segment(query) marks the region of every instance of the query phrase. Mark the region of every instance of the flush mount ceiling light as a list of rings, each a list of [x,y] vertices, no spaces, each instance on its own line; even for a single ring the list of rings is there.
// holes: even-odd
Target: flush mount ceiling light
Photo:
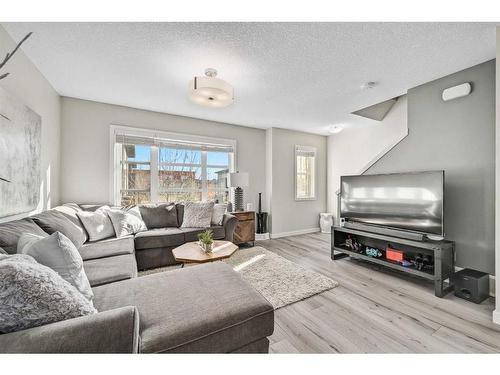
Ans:
[[[205,76],[198,76],[191,80],[189,84],[189,96],[192,101],[200,105],[208,107],[219,108],[225,107],[229,105],[233,102],[233,87],[222,79],[217,78],[217,71],[212,68],[205,69]]]
[[[331,125],[329,128],[329,133],[332,134],[337,134],[341,132],[344,128],[344,125],[342,124],[334,124],[336,125]]]

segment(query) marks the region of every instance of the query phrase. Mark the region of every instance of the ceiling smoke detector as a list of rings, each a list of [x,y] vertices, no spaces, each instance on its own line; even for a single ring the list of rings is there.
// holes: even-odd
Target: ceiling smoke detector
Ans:
[[[231,104],[234,96],[233,87],[225,81],[217,77],[217,70],[212,68],[207,68],[205,71],[205,76],[196,76],[189,82],[189,98],[195,103],[206,107],[219,108],[225,107]]]
[[[331,125],[329,128],[329,133],[332,134],[337,134],[341,132],[344,128],[344,125],[342,124],[334,124],[336,125]]]

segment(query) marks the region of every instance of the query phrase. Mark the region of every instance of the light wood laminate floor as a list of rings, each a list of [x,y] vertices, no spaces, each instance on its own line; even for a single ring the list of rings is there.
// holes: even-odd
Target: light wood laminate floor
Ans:
[[[500,327],[491,322],[495,299],[491,298],[479,305],[455,297],[452,293],[443,298],[435,297],[432,283],[414,277],[348,258],[332,261],[330,257],[330,235],[316,233],[272,240],[260,241],[255,243],[290,260],[328,276],[340,283],[338,287],[275,311],[275,332],[270,338],[270,353],[439,353],[500,352]]]

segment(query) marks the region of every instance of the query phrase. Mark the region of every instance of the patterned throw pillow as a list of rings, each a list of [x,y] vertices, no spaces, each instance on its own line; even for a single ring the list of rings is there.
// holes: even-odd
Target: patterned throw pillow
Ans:
[[[49,268],[38,263],[31,257],[26,255],[17,254],[13,255],[0,255],[0,332],[5,333],[12,332],[91,314],[97,312],[90,302],[77,290],[54,271]]]
[[[211,223],[212,216],[214,208],[214,202],[186,202],[184,205],[184,214],[182,226],[184,228],[206,228],[210,227]]]
[[[117,237],[122,237],[128,235],[134,234],[142,231],[146,231],[147,227],[141,217],[139,209],[135,207],[128,210],[112,210],[106,211],[112,223]]]
[[[50,268],[58,273],[61,277],[72,285],[90,301],[92,300],[94,296],[88,279],[83,267],[83,259],[73,243],[65,236],[61,232],[56,232],[47,237],[43,237],[31,234],[23,234],[20,238],[18,244],[18,253],[31,256],[39,263]]]
[[[215,203],[211,220],[211,225],[213,225],[220,226],[222,223],[224,215],[227,212],[228,204]]]
[[[93,212],[87,211],[82,211],[77,213],[77,215],[81,221],[85,228],[89,236],[89,241],[96,241],[114,236],[115,232],[111,221],[106,211],[110,210],[110,206],[103,206]]]

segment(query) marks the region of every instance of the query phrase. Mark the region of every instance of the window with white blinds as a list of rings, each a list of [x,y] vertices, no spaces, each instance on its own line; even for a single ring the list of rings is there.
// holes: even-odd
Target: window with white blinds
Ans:
[[[307,146],[303,146],[295,145],[295,200],[316,200],[316,195],[315,183],[316,177],[316,148]]]
[[[234,170],[235,141],[188,135],[140,130],[134,131],[124,127],[112,126],[111,135],[114,142],[113,151],[115,156],[114,169],[114,200],[116,204],[126,205],[151,202],[174,201],[206,201],[227,202],[229,197],[228,174]]]

